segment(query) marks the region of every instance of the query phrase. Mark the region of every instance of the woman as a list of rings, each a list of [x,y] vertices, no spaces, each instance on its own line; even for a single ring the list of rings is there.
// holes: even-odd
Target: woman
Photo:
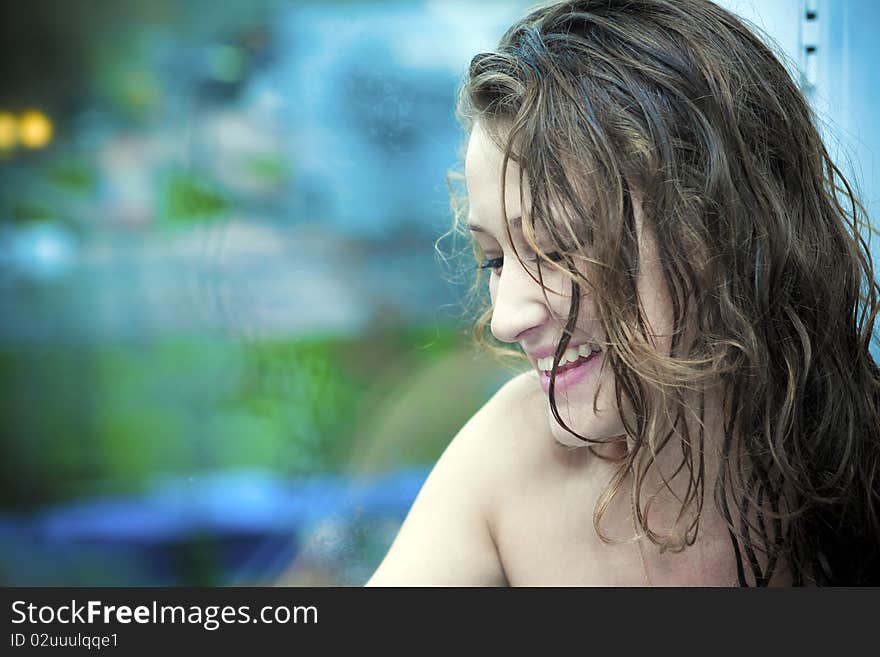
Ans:
[[[489,280],[491,306],[480,323],[499,341],[519,346],[535,371],[515,377],[462,429],[436,464],[371,584],[542,585],[880,585],[880,372],[869,351],[880,292],[863,235],[870,227],[853,193],[821,142],[807,104],[777,59],[736,17],[705,0],[583,0],[557,3],[535,11],[507,30],[496,52],[475,56],[460,95],[460,111],[470,137],[464,166],[469,210],[464,217]]]

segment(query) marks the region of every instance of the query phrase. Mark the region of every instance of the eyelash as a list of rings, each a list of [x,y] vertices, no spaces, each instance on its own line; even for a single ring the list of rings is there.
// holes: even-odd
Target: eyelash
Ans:
[[[496,271],[503,266],[503,257],[493,258],[484,260],[478,267],[480,269],[490,269]]]
[[[497,272],[503,265],[504,258],[503,257],[490,258],[483,261],[478,267],[480,269],[490,269],[494,272]],[[559,252],[553,252],[546,254],[547,258],[553,262],[559,262],[564,259],[564,255]]]

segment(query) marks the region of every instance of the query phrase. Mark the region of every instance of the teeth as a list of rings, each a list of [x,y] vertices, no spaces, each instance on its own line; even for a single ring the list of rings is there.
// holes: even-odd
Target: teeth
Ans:
[[[568,347],[560,360],[559,367],[570,362],[574,362],[581,357],[587,357],[592,353],[599,350],[598,346],[588,343],[580,344],[577,348],[572,347]],[[538,369],[549,372],[552,368],[553,364],[553,356],[548,356],[537,360]]]
[[[586,357],[590,355],[591,353],[600,351],[600,349],[597,345],[590,343],[585,343],[578,346],[578,352],[580,356]]]

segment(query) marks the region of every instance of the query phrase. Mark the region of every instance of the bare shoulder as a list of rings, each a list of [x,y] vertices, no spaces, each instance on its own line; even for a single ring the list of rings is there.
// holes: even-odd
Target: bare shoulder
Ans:
[[[548,448],[554,443],[549,431],[546,402],[536,373],[531,371],[515,375],[500,388],[472,418],[457,436],[453,442],[476,468],[481,483],[480,502],[491,521],[498,504],[504,501],[507,488],[513,480],[522,483],[522,477],[548,460]]]
[[[471,420],[473,437],[470,439],[483,443],[484,448],[491,449],[502,447],[508,447],[513,443],[531,442],[535,433],[547,432],[547,424],[543,394],[540,388],[537,374],[531,371],[515,375],[491,398]]]
[[[536,372],[530,371],[513,376],[484,406],[473,420],[477,425],[474,439],[482,442],[484,449],[492,451],[495,456],[495,475],[502,480],[519,475],[522,466],[533,467],[546,458],[552,438],[549,432],[547,404]]]
[[[520,409],[524,403],[533,407],[542,405],[542,394],[537,373],[533,371],[527,371],[512,376],[487,403],[484,408],[492,408],[492,410],[499,410],[503,409],[509,411],[513,410],[512,405]]]
[[[417,497],[387,555],[367,584],[374,585],[503,585],[506,580],[492,532],[491,519],[506,483],[522,457],[523,448],[535,440],[527,435],[540,427],[540,387],[535,373],[525,373],[513,377],[476,413],[452,440],[433,468]]]

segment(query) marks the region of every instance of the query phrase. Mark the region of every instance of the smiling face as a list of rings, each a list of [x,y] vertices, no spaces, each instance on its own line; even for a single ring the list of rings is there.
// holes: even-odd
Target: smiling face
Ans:
[[[489,286],[492,305],[491,331],[498,341],[519,344],[539,374],[545,393],[549,393],[549,370],[571,307],[571,278],[545,262],[540,263],[543,286],[538,282],[538,260],[523,234],[522,218],[529,205],[528,187],[520,191],[518,166],[509,160],[504,185],[504,203],[502,207],[502,172],[503,154],[478,120],[471,133],[465,163],[465,173],[470,212],[469,225],[486,258],[484,265],[491,269]],[[564,358],[560,362],[555,381],[555,399],[559,415],[568,427],[580,435],[595,440],[607,440],[626,435],[615,399],[613,370],[605,365],[604,338],[591,294],[587,291],[581,293],[577,322]],[[663,288],[651,239],[640,239],[639,297],[658,349],[668,350],[670,317],[668,299]],[[573,447],[590,445],[562,427],[553,414],[548,399],[548,416],[553,437],[562,445]],[[535,226],[535,242],[547,253],[547,237]],[[641,213],[636,203],[636,222],[641,236]],[[595,412],[592,403],[598,389]],[[511,228],[509,240],[505,223]]]

